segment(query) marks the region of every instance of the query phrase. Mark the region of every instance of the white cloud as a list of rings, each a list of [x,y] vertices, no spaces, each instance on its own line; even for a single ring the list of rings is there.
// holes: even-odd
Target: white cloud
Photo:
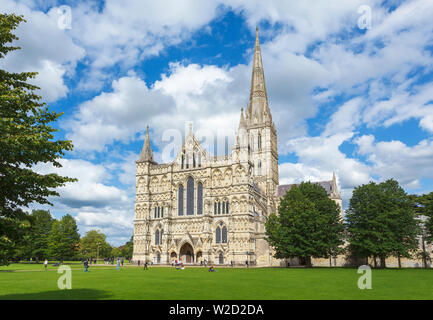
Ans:
[[[42,174],[53,173],[78,179],[78,182],[68,183],[65,186],[57,188],[60,196],[51,198],[51,202],[55,205],[55,212],[68,213],[72,214],[76,219],[81,235],[92,229],[98,229],[105,233],[112,244],[119,245],[124,243],[125,236],[132,235],[133,221],[133,191],[128,192],[120,188],[110,184],[114,177],[109,168],[118,167],[118,163],[105,165],[99,164],[94,164],[88,161],[76,159],[60,159],[62,167],[58,168],[48,164],[41,163],[34,167],[35,171]],[[31,207],[40,209],[42,207],[35,205]],[[50,206],[43,209],[51,210]]]
[[[363,100],[359,97],[350,100],[341,105],[335,113],[333,113],[322,135],[325,136],[329,136],[333,134],[348,132],[353,132],[355,128],[359,125],[360,121],[360,111],[362,107]]]
[[[419,187],[419,180],[424,179],[433,179],[433,140],[423,140],[413,146],[408,146],[400,141],[385,141],[375,142],[373,135],[364,135],[355,140],[359,148],[359,153],[367,157],[368,161],[372,165],[371,169],[372,173],[380,175],[381,179],[395,178],[402,184],[408,188]]]
[[[101,165],[96,165],[90,162],[83,160],[60,159],[61,168],[54,167],[49,164],[42,163],[35,166],[35,171],[45,174],[53,172],[60,175],[78,179],[78,182],[67,183],[65,186],[56,188],[61,196],[55,200],[72,208],[91,207],[103,207],[112,204],[118,204],[129,200],[125,191],[109,185],[103,184],[109,181],[110,175],[108,171]]]
[[[110,144],[116,141],[129,142],[136,133],[145,129],[147,124],[150,124],[152,117],[160,113],[169,114],[172,109],[174,104],[173,100],[158,89],[148,89],[146,83],[134,76],[130,76],[113,81],[112,86],[112,92],[104,92],[90,100],[85,102],[79,106],[79,110],[73,119],[69,119],[64,125],[72,131],[66,136],[73,141],[75,149],[80,150],[93,150],[102,151],[105,145]]]
[[[11,13],[22,14],[27,21],[26,23],[22,22],[14,32],[20,39],[13,44],[20,46],[21,50],[10,52],[5,59],[0,59],[0,67],[12,72],[32,72],[36,71],[40,73],[35,79],[29,81],[41,88],[40,93],[45,101],[51,102],[59,99],[65,97],[69,90],[64,82],[64,75],[75,73],[75,68],[77,61],[84,57],[85,52],[84,49],[75,44],[67,30],[63,30],[58,27],[57,22],[59,16],[54,8],[45,13],[38,10],[33,10],[24,4],[10,0],[2,0],[0,4],[0,11],[7,13]]]

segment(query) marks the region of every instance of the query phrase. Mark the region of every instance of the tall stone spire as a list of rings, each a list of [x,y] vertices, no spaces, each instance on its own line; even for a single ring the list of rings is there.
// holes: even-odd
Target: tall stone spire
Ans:
[[[333,175],[331,185],[331,198],[334,199],[341,199],[341,196],[338,190],[337,182],[335,172],[333,172]]]
[[[147,161],[154,162],[153,156],[153,152],[151,148],[150,142],[149,131],[149,126],[147,126],[147,130],[146,135],[144,142],[143,148],[140,154],[139,161],[142,162]]]
[[[251,124],[260,123],[267,121],[271,121],[270,116],[264,75],[264,71],[262,61],[259,37],[258,27],[256,27],[256,36],[254,54],[252,70],[251,87],[250,92],[250,97],[249,104],[247,112],[249,120]]]
[[[243,108],[241,108],[241,115],[238,129],[240,130],[241,129],[246,129],[246,123],[244,117]]]

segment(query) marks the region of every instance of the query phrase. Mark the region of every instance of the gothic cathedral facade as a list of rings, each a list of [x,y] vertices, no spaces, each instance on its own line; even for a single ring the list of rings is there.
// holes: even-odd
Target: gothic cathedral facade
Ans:
[[[247,260],[250,265],[263,266],[279,265],[280,261],[272,257],[272,250],[265,239],[265,223],[268,215],[277,211],[279,199],[292,185],[279,185],[277,142],[277,134],[268,102],[258,34],[256,29],[256,35],[249,102],[245,111],[241,110],[238,132],[231,154],[224,156],[210,156],[196,139],[191,129],[173,162],[164,164],[157,164],[153,158],[148,128],[139,159],[136,163],[136,190],[133,247],[133,261],[146,261],[158,264],[169,264],[174,260],[180,260],[184,263],[199,264],[203,261],[214,264],[245,265]],[[328,192],[329,196],[342,205],[334,176],[332,180],[319,182]]]

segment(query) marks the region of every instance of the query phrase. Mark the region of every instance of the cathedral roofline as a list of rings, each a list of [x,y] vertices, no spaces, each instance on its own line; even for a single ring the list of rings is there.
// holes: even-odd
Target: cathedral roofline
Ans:
[[[341,197],[339,193],[335,178],[335,173],[333,174],[333,178],[332,180],[320,181],[311,182],[311,183],[316,184],[318,184],[324,188],[332,199],[341,199]],[[278,185],[277,188],[276,192],[278,197],[282,197],[294,186],[298,186],[302,183],[296,183],[292,184]]]

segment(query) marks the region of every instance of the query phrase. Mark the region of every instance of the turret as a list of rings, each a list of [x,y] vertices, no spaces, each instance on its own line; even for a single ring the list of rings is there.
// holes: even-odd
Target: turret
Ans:
[[[153,152],[151,148],[150,142],[149,131],[149,126],[147,126],[147,130],[144,142],[143,148],[140,154],[139,158],[137,162],[148,162],[155,163],[153,156]]]

